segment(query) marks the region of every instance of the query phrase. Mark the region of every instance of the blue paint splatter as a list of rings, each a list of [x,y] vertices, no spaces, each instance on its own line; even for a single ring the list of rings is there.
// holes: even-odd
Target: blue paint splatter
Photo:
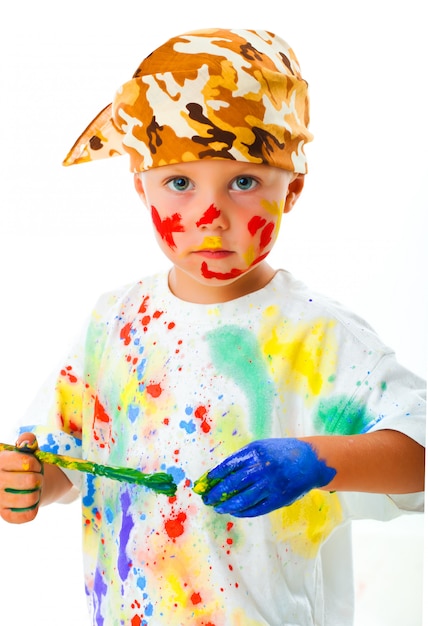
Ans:
[[[107,586],[104,582],[102,575],[97,567],[94,579],[94,595],[96,599],[95,606],[94,605],[95,613],[95,620],[97,626],[103,626],[104,622],[104,618],[101,612],[102,602],[102,596],[105,596],[107,592]]]
[[[185,479],[185,473],[182,468],[176,466],[172,466],[166,469],[167,473],[171,474],[173,478],[175,483],[178,484],[183,480]]]
[[[137,405],[133,404],[129,404],[127,412],[128,417],[131,422],[134,423],[138,417],[140,412],[140,407]]]
[[[179,427],[185,430],[188,434],[192,434],[196,430],[196,426],[193,420],[191,420],[187,422],[183,420],[179,422]]]
[[[119,535],[119,547],[118,566],[118,570],[121,580],[125,582],[130,570],[130,561],[126,554],[126,549],[129,539],[131,531],[134,525],[132,515],[128,513],[131,503],[130,495],[126,487],[125,490],[121,495],[120,499],[122,511],[122,526]]]
[[[86,480],[86,495],[82,498],[82,502],[84,506],[89,507],[94,504],[94,497],[96,490],[95,483],[96,477],[87,473],[85,476]]]

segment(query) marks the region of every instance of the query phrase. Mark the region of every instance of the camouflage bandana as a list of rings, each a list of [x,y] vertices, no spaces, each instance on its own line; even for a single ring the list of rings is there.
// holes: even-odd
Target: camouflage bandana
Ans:
[[[210,158],[266,164],[298,173],[306,173],[307,167],[303,146],[313,138],[308,130],[309,104],[307,83],[301,76],[298,62],[291,48],[280,37],[265,31],[211,29],[195,31],[172,38],[143,60],[132,78],[117,91],[113,103],[101,111],[79,138],[63,162],[65,166],[129,153],[133,173],[161,166]]]

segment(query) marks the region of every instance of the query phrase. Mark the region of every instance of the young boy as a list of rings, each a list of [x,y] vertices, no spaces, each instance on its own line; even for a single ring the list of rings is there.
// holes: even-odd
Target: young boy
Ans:
[[[363,320],[294,279],[287,271],[272,269],[265,260],[275,243],[283,214],[290,211],[302,191],[306,172],[305,144],[310,141],[307,87],[291,48],[279,37],[264,31],[211,29],[175,37],[153,52],[85,131],[65,161],[66,165],[128,153],[137,191],[152,218],[156,240],[172,263],[168,275],[158,274],[100,298],[80,345],[75,345],[52,387],[51,399],[39,403],[33,425],[20,435],[17,445],[33,444],[36,435],[40,448],[109,465],[169,472],[178,486],[172,498],[138,486],[60,469],[21,452],[0,453],[0,508],[3,519],[16,523],[33,520],[40,504],[73,498],[79,490],[82,498],[86,590],[93,625],[296,626],[353,624],[350,522],[356,518],[390,519],[404,510],[423,510],[425,408],[423,381],[403,368]]]

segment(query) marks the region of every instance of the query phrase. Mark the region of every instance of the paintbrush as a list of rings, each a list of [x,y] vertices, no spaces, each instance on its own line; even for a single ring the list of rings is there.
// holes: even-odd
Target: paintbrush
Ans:
[[[103,465],[90,461],[63,455],[59,455],[36,448],[27,447],[19,448],[12,445],[0,443],[0,452],[4,450],[21,452],[33,454],[39,461],[58,466],[66,469],[79,471],[120,481],[141,485],[146,487],[158,493],[164,494],[168,496],[172,496],[176,493],[177,486],[174,481],[172,475],[162,472],[150,474],[146,474],[136,469]]]

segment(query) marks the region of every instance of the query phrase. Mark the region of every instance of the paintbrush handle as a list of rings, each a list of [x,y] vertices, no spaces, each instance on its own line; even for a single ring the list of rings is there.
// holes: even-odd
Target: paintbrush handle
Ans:
[[[163,472],[150,474],[146,474],[136,469],[103,465],[90,461],[64,455],[58,455],[38,449],[33,450],[21,449],[11,445],[0,443],[0,451],[6,450],[31,453],[40,461],[67,469],[79,471],[105,477],[119,481],[142,485],[155,491],[170,496],[174,496],[177,487],[171,475]]]

